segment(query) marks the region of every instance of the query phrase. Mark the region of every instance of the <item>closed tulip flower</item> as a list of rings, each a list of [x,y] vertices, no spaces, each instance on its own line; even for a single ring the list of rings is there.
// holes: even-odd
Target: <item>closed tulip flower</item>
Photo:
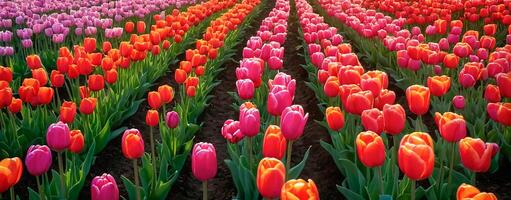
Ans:
[[[96,106],[97,100],[97,99],[92,97],[88,97],[81,100],[80,107],[79,109],[82,114],[89,115],[93,113]]]
[[[50,149],[45,145],[33,145],[28,148],[27,154],[25,158],[25,164],[27,168],[27,171],[33,176],[39,176],[47,172],[50,168],[52,164],[52,155]]]
[[[293,141],[299,138],[303,133],[303,131],[307,122],[309,114],[304,114],[304,111],[301,105],[294,105],[287,107],[282,113],[280,123],[282,133],[287,140]]]
[[[502,103],[498,108],[498,109],[495,114],[498,122],[506,126],[511,126],[511,103]]]
[[[118,200],[119,198],[119,192],[115,179],[109,174],[104,173],[100,176],[97,176],[93,178],[91,185],[91,200]]]
[[[469,137],[467,137],[460,140],[459,145],[459,151],[461,159],[462,164],[468,169],[474,172],[485,172],[489,170],[491,163],[492,158],[497,152],[499,148],[496,144],[490,143],[484,143],[484,141],[478,138],[476,139]]]
[[[235,121],[231,119],[225,121],[223,126],[221,130],[222,135],[225,139],[231,143],[235,144],[240,141],[244,138],[244,136],[240,129],[240,125],[239,121]]]
[[[255,91],[255,86],[252,80],[248,79],[241,79],[236,81],[236,85],[238,94],[241,99],[245,100],[253,98]]]
[[[205,143],[201,142],[194,145],[192,153],[192,170],[193,174],[198,180],[202,181],[206,181],[216,176],[217,172],[217,160],[215,147],[209,143]]]
[[[396,95],[394,91],[386,89],[384,89],[378,94],[380,95],[374,98],[374,103],[373,107],[377,108],[380,110],[382,110],[385,105],[388,104],[393,104],[395,103]]]
[[[456,69],[458,67],[459,63],[459,57],[457,55],[453,54],[448,54],[444,57],[443,62],[445,67],[451,69]]]
[[[383,112],[377,109],[378,108],[374,108],[372,109],[364,110],[361,115],[361,120],[363,127],[364,125],[365,130],[374,132],[378,134],[378,135],[382,133],[384,129],[384,119]]]
[[[179,125],[180,119],[179,114],[175,111],[171,111],[166,113],[165,121],[168,127],[171,128],[175,128]]]
[[[161,100],[162,102],[166,104],[172,102],[172,101],[174,97],[174,91],[172,87],[168,85],[162,85],[158,87],[158,93],[160,94]]]
[[[284,136],[282,135],[280,127],[279,127],[275,125],[269,125],[264,136],[263,143],[263,150],[262,148],[263,157],[270,157],[274,158],[279,159],[279,160],[283,158],[286,151],[286,140]]]
[[[257,171],[257,175],[256,180],[258,190],[261,195],[265,198],[277,198],[281,193],[281,189],[285,182],[286,173],[286,169],[283,163],[279,160],[275,158],[263,158],[259,163]]]
[[[68,125],[62,122],[58,122],[50,125],[47,131],[46,138],[46,142],[51,149],[55,151],[60,152],[65,150],[69,147],[71,138],[70,133],[70,131]]]
[[[144,153],[144,142],[142,137],[140,133],[137,129],[129,129],[124,132],[122,139],[122,151],[124,156],[128,159],[138,159],[142,157]]]
[[[60,121],[64,122],[65,123],[71,123],[74,121],[77,110],[76,105],[74,102],[68,101],[64,101],[60,109],[60,113],[59,117]]]
[[[159,123],[159,114],[157,110],[150,109],[152,110],[148,110],[146,116],[146,124],[149,126],[154,127],[158,125]]]
[[[37,98],[37,103],[41,105],[46,105],[51,103],[53,99],[54,95],[54,91],[53,88],[49,87],[40,87],[38,91]]]
[[[425,87],[421,85],[412,85],[407,88],[406,93],[407,100],[409,107],[410,111],[417,115],[423,115],[429,110],[430,102],[430,93],[429,88]]]
[[[35,69],[40,68],[42,67],[42,63],[40,57],[37,55],[30,55],[26,57],[26,61],[27,65],[30,69]]]
[[[85,38],[84,41],[83,47],[84,46],[86,52],[89,53],[95,52],[96,48],[96,39],[94,38]]]
[[[51,83],[52,86],[58,88],[59,88],[63,86],[65,81],[65,75],[56,70],[52,70],[50,77]]]
[[[401,141],[398,152],[398,161],[399,167],[404,174],[409,178],[413,180],[422,180],[427,178],[432,175],[435,159],[433,148],[433,141],[429,135],[429,134],[421,132],[415,132],[404,136]]]
[[[240,115],[239,113],[240,129],[244,136],[252,137],[258,134],[259,133],[260,121],[260,115],[259,111],[256,107],[255,105],[250,102],[246,102],[240,106]]]
[[[385,146],[381,137],[377,133],[369,131],[359,133],[355,141],[357,153],[360,160],[365,166],[370,168],[373,167],[377,167],[383,165],[385,158]]]
[[[320,199],[318,190],[314,182],[310,179],[306,181],[302,179],[292,179],[288,181],[282,187],[280,199],[283,200],[318,200]]]
[[[335,97],[339,95],[339,86],[340,84],[338,78],[335,76],[330,76],[326,81],[323,87],[323,90],[326,96],[331,97]]]
[[[438,127],[439,131],[441,135],[446,141],[451,142],[457,142],[466,136],[467,131],[466,130],[466,123],[463,117],[463,116],[450,112],[446,112],[442,114],[441,114],[437,112],[435,114],[435,121]]]
[[[79,130],[74,130],[70,131],[70,140],[69,151],[70,151],[76,154],[80,154],[82,151],[84,147],[84,137],[81,131]]]
[[[511,73],[502,73],[498,75],[497,76],[497,85],[503,90],[500,90],[501,94],[501,96],[507,98],[511,98],[511,90],[509,89],[503,89],[506,88],[511,88]]]
[[[465,100],[464,96],[458,95],[457,95],[453,97],[452,102],[453,106],[457,109],[463,109],[465,106]]]
[[[501,100],[500,90],[498,86],[492,84],[488,84],[485,89],[484,96],[484,97],[487,101],[488,102],[493,103],[500,102]]]
[[[46,70],[42,68],[37,68],[39,69],[34,69],[30,72],[32,72],[32,78],[34,78],[38,80],[42,87],[48,83],[48,76]]]
[[[22,107],[22,103],[21,99],[19,99],[13,98],[10,105],[8,106],[8,110],[12,113],[17,113],[21,111]]]
[[[442,76],[438,76],[428,77],[427,81],[427,85],[430,91],[433,96],[438,96],[438,97],[442,96],[448,92],[450,88],[451,82],[450,77],[444,75]]]
[[[7,67],[0,66],[0,81],[5,81],[10,83],[13,79],[13,72],[11,68]]]
[[[492,193],[480,192],[480,190],[475,187],[474,186],[463,183],[458,187],[456,195],[456,200],[497,200],[497,197]]]
[[[358,115],[361,115],[364,110],[370,109],[373,107],[374,99],[373,94],[369,91],[362,91],[354,93],[348,95],[345,106],[347,112]]]
[[[285,108],[291,105],[292,103],[293,97],[291,93],[288,89],[287,87],[278,85],[279,86],[274,86],[271,90],[268,95],[267,102],[268,102],[267,107],[269,113],[273,116],[280,116]]]
[[[6,191],[10,188],[17,184],[21,177],[23,169],[23,165],[21,159],[17,158],[19,157],[16,157],[12,158],[6,158],[0,161],[0,193],[2,193]]]
[[[147,100],[150,107],[155,110],[160,108],[162,104],[162,102],[161,98],[160,93],[155,91],[152,91],[148,93],[148,95]]]
[[[462,58],[464,58],[471,54],[472,52],[472,48],[468,43],[462,42],[457,42],[453,49],[454,54]]]
[[[11,88],[6,86],[5,88],[1,88],[0,86],[0,109],[1,109],[10,105],[12,101],[13,97],[12,89]],[[8,85],[7,83],[6,85]]]
[[[326,115],[325,113],[327,123],[330,129],[337,131],[341,130],[344,126],[345,122],[344,118],[344,114],[339,107],[328,107],[326,110]]]
[[[91,91],[99,91],[103,89],[104,87],[104,77],[102,75],[94,74],[95,75],[90,75],[88,79],[88,86]]]
[[[111,69],[107,71],[106,70],[105,76],[105,80],[108,84],[112,85],[116,83],[118,78],[118,73],[116,69]]]
[[[389,134],[392,135],[396,135],[400,134],[405,127],[406,123],[406,114],[404,109],[400,104],[396,104],[392,105],[388,104],[383,107],[383,110],[384,126],[384,131]]]

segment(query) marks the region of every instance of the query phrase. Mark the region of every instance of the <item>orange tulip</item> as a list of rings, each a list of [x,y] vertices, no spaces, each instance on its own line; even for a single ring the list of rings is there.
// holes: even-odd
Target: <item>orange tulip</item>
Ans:
[[[52,70],[50,77],[51,83],[52,86],[58,88],[62,87],[64,84],[65,80],[65,76],[61,72],[56,70]]]
[[[378,110],[383,110],[383,107],[387,104],[393,104],[395,103],[396,95],[394,91],[386,89],[383,89],[379,94],[379,96],[376,96],[374,100],[374,107],[380,109]]]
[[[363,111],[361,115],[361,121],[364,128],[368,131],[372,131],[378,134],[378,135],[382,133],[384,129],[384,119],[383,112],[381,111],[376,108],[371,108],[373,109],[368,109]]]
[[[433,149],[433,141],[429,134],[422,132],[415,132],[405,135],[401,140],[398,152],[398,163],[401,170],[407,177],[413,180],[422,180],[430,177],[433,171],[435,157]]]
[[[40,68],[32,70],[32,78],[34,78],[38,80],[41,86],[43,86],[47,84],[48,80],[48,76],[46,70],[42,68]]]
[[[165,103],[169,103],[173,100],[174,96],[174,91],[172,87],[168,85],[163,85],[158,87],[158,93],[160,94],[162,102]]]
[[[52,100],[54,95],[54,91],[53,88],[49,87],[40,87],[38,91],[37,98],[37,103],[41,105],[46,105],[50,103],[51,103]]]
[[[107,71],[106,70],[105,76],[105,80],[108,84],[112,85],[115,84],[118,78],[118,73],[116,69],[111,69]]]
[[[146,29],[146,25],[144,21],[138,21],[137,24],[136,29],[137,27],[137,33],[142,34],[140,33],[144,33]]]
[[[460,58],[457,55],[453,54],[448,54],[444,56],[443,62],[445,67],[451,69],[456,69],[458,67]]]
[[[13,97],[12,89],[9,87],[1,88],[0,86],[0,109],[1,109],[10,105],[12,101]]]
[[[26,62],[29,68],[31,69],[35,69],[40,68],[42,67],[42,63],[40,57],[37,55],[30,55],[26,57]]]
[[[404,108],[399,104],[392,105],[388,104],[383,107],[384,129],[386,133],[392,135],[396,135],[400,134],[403,129],[405,128],[406,122],[406,114]]]
[[[261,195],[266,198],[276,198],[280,195],[282,186],[283,186],[285,181],[286,171],[284,164],[279,160],[275,158],[263,158],[258,165],[256,182],[258,190]]]
[[[430,91],[433,96],[442,96],[448,92],[450,88],[451,82],[451,81],[450,77],[444,75],[442,76],[438,76],[428,77],[427,81],[427,85]]]
[[[375,70],[373,71],[369,71],[365,73],[361,76],[361,80],[360,85],[362,90],[369,90],[375,97],[379,96],[380,93],[382,89],[386,89],[388,86],[388,77],[386,73],[381,71]]]
[[[323,90],[326,96],[331,97],[335,97],[339,95],[339,86],[340,84],[338,78],[335,76],[330,76],[326,81],[323,87]]]
[[[147,99],[148,103],[152,109],[159,109],[162,104],[162,101],[160,93],[155,91],[152,91],[148,93],[148,95]]]
[[[371,92],[369,91],[361,91],[359,92],[350,94],[347,99],[347,103],[344,105],[346,109],[347,112],[358,115],[361,115],[364,110],[371,109],[373,106],[374,98]]]
[[[325,113],[327,123],[328,123],[329,128],[335,131],[338,131],[344,127],[345,122],[344,118],[344,114],[339,107],[328,107],[326,110],[326,115]]]
[[[81,100],[80,107],[79,109],[82,114],[89,115],[93,113],[96,106],[97,100],[96,98],[88,97],[86,98],[84,98]]]
[[[64,101],[60,109],[60,115],[59,117],[60,121],[61,121],[68,124],[73,122],[76,114],[76,105],[74,102],[68,101]]]
[[[284,136],[282,134],[279,126],[273,125],[268,126],[268,127],[264,136],[263,143],[263,148],[262,152],[264,157],[270,157],[280,159],[278,160],[282,159],[286,151],[286,140]]]
[[[435,121],[438,127],[439,131],[441,135],[446,141],[451,142],[457,142],[466,136],[466,123],[463,117],[463,116],[450,112],[446,112],[442,114],[441,114],[437,112],[435,114]]]
[[[458,187],[456,197],[457,200],[497,200],[497,197],[492,193],[480,192],[480,190],[473,186],[468,184],[463,183]]]
[[[175,78],[176,82],[180,84],[184,83],[184,82],[187,78],[187,72],[184,70],[180,69],[176,69],[175,72]]]
[[[429,88],[425,87],[421,85],[412,85],[407,88],[406,93],[407,100],[409,107],[410,111],[417,115],[422,115],[426,113],[429,109],[430,103],[430,93]]]
[[[134,30],[135,24],[133,22],[129,21],[125,23],[125,28],[124,28],[127,34],[128,33],[132,33]]]
[[[17,184],[21,177],[23,169],[23,165],[21,159],[17,157],[13,157],[15,158],[6,158],[0,161],[0,193],[3,193],[16,184]]]
[[[129,129],[124,132],[122,139],[122,151],[124,156],[129,159],[138,159],[142,157],[144,153],[144,142],[142,137],[140,133],[137,129]]]
[[[385,146],[381,137],[377,133],[369,131],[359,133],[356,139],[356,148],[358,156],[360,160],[365,166],[370,168],[380,166],[384,164],[385,158]]]
[[[497,153],[499,148],[496,144],[492,143],[485,143],[479,138],[475,139],[470,137],[467,137],[460,140],[459,145],[459,150],[462,164],[467,168],[475,172],[485,172],[489,170],[491,163],[492,157]]]
[[[9,111],[13,113],[17,113],[21,111],[22,107],[22,103],[21,99],[17,99],[13,98],[11,103],[8,108]]]
[[[91,53],[96,51],[96,40],[95,38],[91,38],[89,37],[84,39],[84,43],[83,45],[85,49],[85,50],[87,53]]]
[[[157,110],[151,110],[153,109],[149,110],[148,109],[146,116],[146,124],[149,126],[154,127],[158,125],[159,123],[159,114]]]
[[[103,89],[104,87],[104,77],[102,75],[94,74],[92,75],[90,75],[88,79],[88,86],[91,91],[99,91]]]
[[[0,65],[0,81],[5,81],[10,83],[13,79],[13,73],[12,69],[8,67],[4,67]]]
[[[82,151],[84,147],[84,137],[81,131],[79,130],[74,130],[70,131],[70,140],[69,151],[70,151],[76,154],[80,154]]]
[[[282,188],[280,198],[282,200],[318,200],[320,199],[318,190],[314,182],[310,179],[306,181],[302,179],[294,179],[287,181]]]

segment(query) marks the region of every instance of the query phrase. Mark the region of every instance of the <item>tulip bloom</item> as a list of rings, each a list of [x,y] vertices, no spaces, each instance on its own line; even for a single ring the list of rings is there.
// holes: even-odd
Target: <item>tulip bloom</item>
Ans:
[[[386,104],[383,108],[384,128],[385,132],[391,135],[396,135],[400,134],[403,129],[405,128],[406,122],[406,114],[404,109],[400,104],[396,104],[392,105]]]
[[[314,182],[310,179],[306,181],[302,179],[294,179],[287,181],[282,188],[280,198],[282,200],[318,200],[320,199],[318,190]]]
[[[96,39],[94,38],[85,38],[84,41],[84,45],[83,43],[84,49],[87,53],[91,53],[96,51]]]
[[[8,106],[8,110],[12,113],[17,113],[21,111],[22,107],[22,103],[21,99],[17,99],[13,98],[10,105]]]
[[[115,179],[109,174],[104,173],[100,176],[97,176],[93,178],[90,191],[91,193],[91,200],[118,200],[119,198],[119,192]]]
[[[381,137],[377,133],[369,131],[359,133],[355,141],[357,153],[360,160],[365,166],[370,168],[380,166],[384,164],[385,158],[385,146]]]
[[[453,106],[457,109],[463,109],[465,106],[465,100],[464,96],[458,95],[457,95],[453,97],[452,102]]]
[[[122,142],[122,151],[124,155],[127,159],[132,159],[132,160],[141,158],[143,156],[144,152],[144,142],[142,137],[140,133],[137,129],[129,129],[124,132],[121,142]]]
[[[250,137],[256,136],[259,132],[260,124],[260,115],[259,111],[256,107],[255,105],[250,102],[246,102],[240,106],[240,112],[239,116],[240,126],[240,131],[241,131],[243,135]]]
[[[498,106],[498,110],[496,110],[495,115],[496,118],[498,122],[506,126],[511,126],[511,103],[503,103]]]
[[[405,135],[401,140],[398,152],[398,163],[401,170],[407,177],[413,180],[422,180],[427,178],[431,176],[433,171],[435,155],[433,149],[433,141],[429,135],[429,134],[421,132],[416,132],[409,134]]]
[[[179,124],[180,120],[179,115],[176,111],[171,111],[166,113],[165,121],[168,127],[171,128],[176,128]]]
[[[492,193],[480,192],[480,190],[475,187],[474,186],[463,183],[458,187],[456,195],[456,200],[469,200],[467,199],[474,200],[497,200],[497,197]]]
[[[280,121],[280,122],[282,133],[287,140],[293,141],[299,138],[303,133],[309,114],[304,114],[304,111],[301,105],[294,105],[287,107],[282,113]]]
[[[374,99],[374,107],[380,109],[378,110],[383,110],[383,107],[387,104],[393,104],[395,103],[396,95],[394,91],[386,89],[382,89],[378,97],[377,95]]]
[[[378,135],[382,133],[384,129],[384,119],[383,112],[377,109],[378,108],[374,108],[372,109],[368,109],[363,111],[361,115],[361,120],[363,127],[364,125],[365,130],[374,132],[378,134]]]
[[[6,191],[10,188],[17,184],[21,177],[23,169],[23,165],[21,159],[17,158],[19,157],[16,157],[12,158],[6,158],[0,161],[0,193],[2,193]]]
[[[206,181],[216,176],[217,172],[217,164],[216,151],[213,145],[209,143],[205,143],[201,142],[194,145],[192,153],[192,170],[193,174],[198,180],[202,181]]]
[[[28,148],[27,154],[25,158],[25,164],[27,168],[27,171],[33,176],[39,176],[47,172],[51,166],[52,164],[52,155],[50,149],[45,145],[33,145]]]
[[[147,101],[151,108],[156,110],[160,108],[162,104],[162,100],[159,92],[153,91],[152,91],[148,93]]]
[[[172,101],[174,97],[174,91],[172,87],[168,85],[162,85],[158,87],[158,93],[160,94],[161,100],[162,102],[166,104],[172,102]]]
[[[430,102],[430,92],[428,88],[420,85],[412,85],[407,88],[406,93],[407,100],[409,107],[410,111],[417,115],[423,115],[429,110]]]
[[[498,86],[492,84],[488,84],[485,89],[484,96],[484,97],[489,103],[493,103],[500,102],[501,100],[500,90]]]
[[[459,151],[461,159],[462,164],[468,169],[474,172],[485,172],[489,170],[491,163],[492,158],[496,155],[499,149],[497,144],[491,143],[485,143],[479,138],[475,139],[470,137],[467,137],[460,140],[459,145]]]
[[[70,140],[69,151],[73,152],[73,153],[77,154],[81,153],[84,147],[84,137],[80,130],[73,130],[71,131],[70,132]]]
[[[46,105],[50,103],[51,103],[52,100],[54,95],[54,92],[53,88],[47,87],[40,87],[37,94],[37,103],[41,105]]]
[[[43,86],[47,84],[48,82],[48,76],[46,70],[42,68],[37,68],[39,69],[34,69],[30,72],[32,72],[32,78],[34,78],[38,80],[41,86]]]
[[[448,92],[450,88],[451,82],[451,81],[450,77],[444,75],[442,76],[438,76],[428,77],[427,81],[427,85],[430,91],[433,96],[442,96]]]
[[[52,70],[50,77],[51,83],[52,86],[58,88],[62,87],[63,86],[65,81],[65,75],[59,72],[60,71]]]
[[[441,135],[446,141],[451,142],[457,142],[466,136],[467,131],[466,130],[466,123],[463,117],[463,116],[450,112],[446,112],[442,114],[436,112],[434,118],[437,125],[440,133]]]
[[[279,160],[283,158],[286,151],[286,140],[284,136],[282,135],[280,127],[279,127],[275,125],[269,125],[264,136],[263,143],[262,154],[263,152],[263,157],[270,157],[274,158],[279,159]]]
[[[255,86],[252,80],[248,79],[241,79],[236,81],[236,85],[238,94],[241,99],[245,100],[253,98],[255,91]]]
[[[257,175],[256,180],[258,190],[261,195],[265,198],[277,198],[281,193],[281,189],[285,182],[286,173],[286,169],[283,163],[279,160],[275,158],[263,158],[259,163],[257,171]]]
[[[511,73],[502,73],[498,75],[497,76],[497,85],[503,90],[500,90],[501,94],[501,96],[507,98],[511,98],[511,90],[508,88],[511,88]],[[508,89],[503,89],[506,88]]]
[[[151,127],[154,127],[158,125],[159,123],[159,114],[157,110],[150,109],[152,110],[148,110],[146,116],[146,124]]]
[[[347,112],[358,115],[361,115],[364,110],[371,109],[373,106],[374,101],[374,97],[372,93],[369,91],[361,91],[359,92],[350,94],[347,98],[345,106]]]
[[[382,89],[386,89],[388,86],[388,78],[386,73],[376,70],[374,71],[369,71],[365,73],[361,76],[361,80],[360,85],[362,90],[366,90],[371,91],[374,97],[378,96]]]
[[[229,142],[234,144],[240,141],[244,138],[244,136],[240,129],[240,125],[239,121],[235,121],[231,119],[225,121],[223,126],[221,130],[222,136]]]
[[[91,91],[99,91],[103,89],[104,87],[104,77],[102,75],[94,74],[92,75],[90,75],[88,79],[88,86]]]
[[[47,131],[46,138],[46,142],[51,149],[55,151],[60,152],[65,150],[69,147],[71,140],[70,131],[68,125],[62,122],[58,122],[50,125]]]
[[[13,72],[11,68],[7,67],[0,66],[0,81],[5,81],[10,83],[13,79]]]
[[[74,120],[76,113],[76,105],[74,102],[68,101],[64,101],[60,109],[60,113],[59,117],[60,121],[64,122],[65,123],[72,123]]]
[[[40,57],[37,55],[30,55],[26,57],[26,61],[27,65],[30,69],[37,69],[42,67],[42,63]]]
[[[292,91],[289,91],[287,87],[279,85],[275,85],[277,86],[272,87],[268,95],[267,102],[267,109],[270,114],[274,116],[280,116],[285,108],[291,105],[293,100],[293,96],[291,92]]]
[[[448,54],[444,57],[443,62],[445,67],[451,69],[456,69],[458,66],[460,58],[457,55],[453,54]]]
[[[84,98],[81,100],[80,107],[79,109],[82,114],[89,115],[93,113],[96,106],[97,100],[96,98],[88,97],[89,98]]]
[[[345,122],[344,118],[344,114],[339,107],[328,107],[326,110],[326,115],[325,113],[327,123],[330,129],[335,130],[333,131],[338,131],[344,127]]]

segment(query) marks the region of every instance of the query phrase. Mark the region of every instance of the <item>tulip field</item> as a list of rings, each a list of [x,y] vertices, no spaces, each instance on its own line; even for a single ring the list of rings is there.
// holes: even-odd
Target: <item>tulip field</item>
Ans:
[[[298,200],[340,199],[357,200],[445,200],[482,200],[511,199],[511,0],[127,0],[1,0],[0,5],[0,199],[17,200],[116,200],[121,199],[144,200],[232,199],[249,200],[265,199]]]

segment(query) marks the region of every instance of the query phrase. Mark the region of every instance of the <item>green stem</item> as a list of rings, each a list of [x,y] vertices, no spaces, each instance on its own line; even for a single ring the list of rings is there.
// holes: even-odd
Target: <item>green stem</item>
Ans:
[[[471,177],[471,181],[472,185],[474,185],[475,187],[476,183],[476,172],[472,172]]]
[[[138,169],[137,160],[135,159],[133,160],[134,176],[135,181],[136,189],[135,187],[136,193],[136,199],[139,200],[140,200],[140,193],[139,184]]]
[[[286,162],[286,178],[287,176],[286,180],[289,179],[289,170],[291,167],[291,161],[292,149],[293,141],[289,141],[288,143],[286,157],[287,155]]]
[[[13,186],[8,190],[10,190],[10,194],[11,200],[15,200],[16,198],[15,197],[14,186]]]
[[[207,184],[207,180],[205,180],[202,185],[203,187],[203,200],[207,200],[208,198],[208,193]]]
[[[65,178],[63,162],[62,156],[62,152],[58,152],[58,162],[60,175],[61,187],[61,197],[62,199],[66,199],[66,191]]]
[[[393,141],[394,150],[393,152],[394,160],[395,158],[397,163],[398,158],[398,152],[399,144],[398,137],[399,136],[395,135],[393,137],[392,135]],[[399,177],[399,171],[397,167],[392,167],[394,176],[395,177]],[[396,181],[394,181],[394,185],[393,188],[398,188],[398,182]],[[392,163],[392,166],[394,166],[394,163]],[[393,189],[393,193],[394,191],[396,189]],[[397,179],[399,178],[395,178]]]
[[[249,167],[252,171],[253,154],[252,156],[252,137],[248,137],[247,140],[248,138],[247,143],[248,141],[248,147],[247,151],[248,149],[249,159]]]
[[[444,144],[443,142],[442,146],[444,146],[440,151],[441,151],[440,160],[440,170],[438,180],[437,189],[442,187],[441,186],[443,181],[443,175],[444,171],[443,162],[445,158],[445,142]]]
[[[452,143],[451,148],[450,163],[450,167],[448,179],[448,186],[452,185],[451,184],[451,179],[454,162],[455,153],[454,155],[455,149],[455,147],[456,143]]]
[[[416,181],[414,180],[412,180],[411,185],[411,200],[415,200],[415,195],[416,185]]]
[[[44,200],[45,199],[44,190],[41,184],[40,177],[38,176],[36,176],[36,180],[38,188],[40,200]]]
[[[154,143],[154,139],[153,128],[154,127],[150,126],[150,137],[151,153],[152,162],[154,173],[154,178],[155,176],[154,180],[156,180],[156,155]]]
[[[384,193],[384,181],[382,173],[382,170],[383,166],[379,166],[378,168],[377,166],[378,175],[380,182],[381,180],[380,185],[380,194],[383,195],[384,195],[385,191]]]

